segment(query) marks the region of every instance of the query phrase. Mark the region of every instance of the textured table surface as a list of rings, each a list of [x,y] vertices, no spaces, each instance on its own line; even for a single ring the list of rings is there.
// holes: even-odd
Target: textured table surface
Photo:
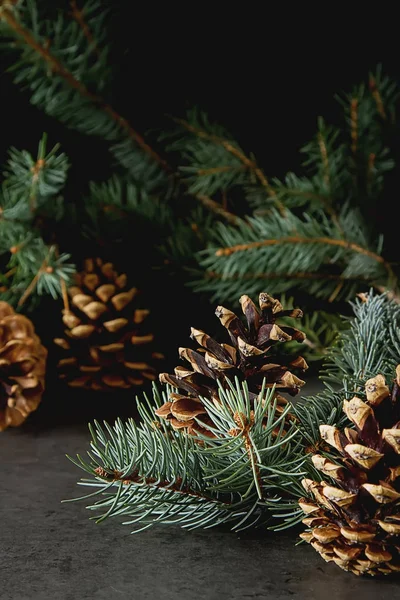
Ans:
[[[97,525],[89,520],[84,503],[61,504],[61,500],[81,495],[82,489],[75,485],[82,473],[65,458],[65,454],[84,453],[88,446],[88,434],[85,424],[61,416],[41,422],[39,413],[26,427],[0,434],[0,457],[1,471],[0,498],[0,600],[50,599],[55,600],[181,599],[272,599],[279,598],[347,600],[358,598],[379,600],[398,598],[400,594],[400,580],[378,580],[358,578],[342,571],[334,565],[324,563],[310,546],[295,547],[295,534],[275,535],[239,535],[219,530],[187,532],[178,528],[165,526],[151,529],[135,536],[130,535],[129,530],[113,520]]]

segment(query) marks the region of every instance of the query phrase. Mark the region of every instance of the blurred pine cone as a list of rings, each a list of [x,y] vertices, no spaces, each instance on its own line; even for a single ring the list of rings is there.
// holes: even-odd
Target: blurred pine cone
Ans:
[[[142,385],[147,381],[156,379],[157,373],[156,364],[164,357],[153,350],[153,334],[149,330],[146,319],[150,311],[138,307],[137,301],[138,289],[128,285],[127,276],[116,271],[112,263],[105,263],[100,259],[86,259],[83,272],[76,275],[75,285],[71,286],[68,291],[71,301],[71,306],[63,310],[63,322],[67,327],[64,338],[57,338],[53,341],[63,350],[65,356],[59,360],[58,367],[60,378],[66,381],[69,386],[105,391],[117,388],[129,388]]]
[[[15,313],[14,309],[6,302],[0,301],[0,432],[10,426],[15,427],[21,425],[32,411],[37,409],[40,403],[45,386],[45,378],[47,351],[42,345],[39,338],[35,333],[33,323],[25,316]]]

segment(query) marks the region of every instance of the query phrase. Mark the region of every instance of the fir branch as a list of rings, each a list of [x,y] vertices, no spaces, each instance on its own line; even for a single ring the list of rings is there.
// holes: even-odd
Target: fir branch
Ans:
[[[89,485],[98,489],[95,493],[104,497],[89,508],[104,511],[99,520],[114,515],[122,515],[129,518],[127,524],[143,528],[158,523],[179,523],[185,528],[212,527],[226,522],[236,531],[266,522],[270,514],[270,504],[276,502],[282,489],[278,481],[284,471],[288,481],[294,481],[300,476],[302,459],[295,456],[296,432],[294,425],[285,430],[284,424],[289,408],[282,413],[277,412],[272,390],[262,390],[258,399],[251,404],[247,388],[237,383],[227,391],[220,389],[221,401],[220,406],[204,400],[207,410],[214,421],[213,438],[201,435],[196,438],[174,430],[165,422],[154,421],[154,409],[168,398],[154,387],[154,401],[137,402],[142,421],[138,426],[132,420],[125,424],[119,421],[112,428],[105,423],[105,431],[97,423],[92,432],[92,449],[89,453],[89,463],[79,457],[73,462],[88,472],[94,479],[82,481],[82,485]]]
[[[267,189],[269,194],[274,195],[267,179],[262,171],[253,160],[249,159],[236,145],[231,142],[216,135],[194,126],[194,125],[183,119],[173,118],[174,121],[190,132],[201,138],[211,141],[217,145],[221,145],[224,149],[242,162],[245,168],[246,168],[253,172],[263,187]]]
[[[387,117],[382,98],[381,94],[376,81],[375,77],[371,74],[369,78],[369,88],[371,92],[373,98],[376,104],[376,107],[379,114],[385,120]]]
[[[302,399],[295,407],[295,413],[299,421],[299,426],[306,446],[313,446],[320,440],[319,429],[320,423],[339,426],[343,425],[347,419],[342,410],[343,401],[356,395],[363,397],[365,384],[368,379],[381,373],[388,380],[392,375],[400,357],[400,306],[385,295],[376,295],[371,291],[351,304],[354,314],[352,318],[344,321],[348,326],[340,332],[336,343],[329,349],[321,376],[326,389],[316,396]]]
[[[205,279],[195,282],[196,289],[211,290],[222,297],[239,293],[244,281],[252,287],[251,292],[258,291],[264,278],[269,280],[272,286],[271,293],[286,292],[296,285],[309,293],[332,301],[337,296],[349,298],[357,292],[357,282],[365,283],[367,287],[380,285],[396,289],[396,279],[391,266],[382,256],[380,242],[372,244],[360,222],[360,215],[346,208],[340,215],[339,228],[322,212],[300,218],[289,212],[282,218],[277,211],[271,211],[269,218],[253,217],[241,222],[234,228],[219,224],[214,228],[214,243],[199,255],[200,264],[206,268]],[[305,245],[309,248],[306,253],[302,249]]]
[[[226,209],[220,204],[211,198],[202,194],[195,194],[195,196],[201,203],[201,204],[214,213],[219,216],[223,216],[224,220],[233,225],[238,224],[240,219],[235,215]]]
[[[213,128],[204,114],[193,111],[189,115],[189,120],[172,117],[173,121],[185,130],[200,140],[210,143],[212,147],[216,148],[220,147],[236,160],[233,165],[220,165],[208,168],[182,167],[182,170],[201,177],[207,172],[214,175],[219,173],[226,174],[240,174],[246,169],[258,184],[259,183],[267,196],[271,198],[280,212],[284,214],[285,210],[283,205],[277,197],[262,169],[257,164],[254,158],[249,158],[240,148],[237,143],[221,135],[225,133],[221,128]],[[186,154],[189,149],[186,149],[181,139],[178,144],[172,145],[172,149],[176,149],[183,148]],[[230,176],[226,183],[234,181]],[[223,160],[224,153],[220,157]],[[219,183],[221,186],[222,180]]]
[[[400,306],[396,301],[392,300],[386,295],[376,295],[371,291],[351,304],[354,312],[354,316],[347,331],[343,333],[337,346],[331,350],[328,360],[324,368],[323,379],[331,385],[343,386],[351,393],[362,393],[366,380],[380,373],[387,378],[391,376],[399,361],[400,353]]]
[[[345,240],[322,237],[309,238],[298,236],[290,236],[277,239],[270,239],[247,243],[248,244],[238,244],[234,246],[217,249],[214,255],[219,256],[229,256],[234,253],[267,246],[271,246],[279,244],[317,244],[338,246],[368,256],[379,263],[384,265],[390,276],[393,274],[391,267],[385,260],[383,257],[360,246],[351,242],[346,242]]]
[[[244,281],[249,280],[265,280],[284,279],[317,280],[337,281],[341,283],[352,281],[363,283],[369,283],[369,279],[361,276],[357,277],[346,277],[340,274],[321,273],[309,272],[300,272],[292,273],[286,272],[279,273],[268,272],[264,273],[251,273],[240,276],[236,274],[230,276],[224,277],[225,282],[230,279],[237,281],[239,278]],[[224,276],[220,273],[211,271],[207,271],[205,275],[205,279],[216,279],[221,280]],[[379,291],[384,291],[381,287]]]
[[[12,147],[9,152],[9,159],[3,174],[5,178],[3,194],[8,196],[4,205],[2,217],[10,221],[22,221],[32,219],[33,213],[43,206],[51,199],[54,204],[54,198],[62,189],[66,182],[69,165],[68,159],[64,153],[58,153],[61,145],[57,144],[47,153],[47,135],[44,133],[39,143],[36,161],[27,151],[20,151]]]
[[[165,173],[169,176],[174,183],[178,182],[177,176],[165,160],[151,147],[140,133],[99,93],[92,90],[99,87],[99,72],[105,69],[105,52],[99,50],[96,44],[98,64],[93,66],[89,60],[89,55],[93,51],[94,37],[87,22],[83,19],[83,10],[79,10],[75,1],[72,2],[72,15],[79,29],[76,33],[72,32],[70,37],[74,38],[74,48],[82,47],[81,54],[74,60],[70,53],[65,54],[63,46],[68,29],[60,12],[58,26],[45,20],[37,27],[36,2],[30,1],[26,10],[22,11],[22,19],[18,20],[18,11],[3,1],[0,18],[8,27],[8,31],[14,37],[21,40],[32,53],[22,53],[22,61],[14,67],[17,69],[16,81],[27,80],[33,92],[32,102],[38,103],[50,114],[87,133],[99,135],[113,143],[110,149],[119,162],[128,170],[131,177],[138,180],[151,191],[165,184]],[[192,196],[210,211],[232,224],[236,222],[236,217],[207,194],[197,193]],[[23,69],[24,64],[36,64],[39,57],[45,72],[45,79],[42,80],[42,73],[37,73],[36,77],[40,82],[41,86],[33,85],[31,71]],[[54,88],[51,96],[58,94],[59,100],[56,106],[43,100],[42,92],[50,86]],[[76,94],[71,96],[57,88],[57,80],[62,81],[65,89],[69,89]],[[52,35],[55,29],[57,33],[50,50],[46,33]],[[97,27],[101,17],[96,14],[91,20]],[[84,11],[90,11],[90,4],[88,9],[86,5]],[[85,41],[88,49],[81,45]],[[53,77],[48,77],[49,70]]]
[[[75,20],[77,22],[89,44],[89,48],[90,46],[96,54],[98,59],[102,56],[98,46],[96,41],[85,19],[85,8],[81,9],[78,7],[77,0],[70,0],[71,11],[71,15]]]
[[[69,87],[74,90],[83,98],[105,113],[112,122],[140,147],[142,151],[158,164],[165,172],[170,173],[170,169],[166,161],[159,156],[149,145],[144,139],[130,124],[127,120],[123,117],[108,103],[99,95],[90,91],[82,81],[76,78],[72,72],[52,53],[47,45],[41,41],[40,37],[35,36],[34,32],[25,27],[18,19],[14,10],[10,8],[9,3],[2,0],[0,7],[0,20],[4,21],[17,39],[21,39],[44,63],[52,73],[60,77],[65,83]]]
[[[46,147],[46,136],[44,135],[39,144],[37,159],[33,158],[30,153],[11,148],[10,157],[4,172],[5,177],[0,198],[0,251],[1,265],[5,272],[1,279],[0,294],[2,299],[20,307],[25,306],[29,298],[29,307],[32,307],[40,295],[49,294],[55,298],[62,294],[62,282],[69,282],[76,268],[69,261],[70,256],[66,254],[59,255],[56,245],[45,243],[41,229],[41,223],[48,219],[60,219],[63,213],[63,200],[60,194],[65,184],[69,163],[64,153],[60,153],[58,144],[48,153]]]

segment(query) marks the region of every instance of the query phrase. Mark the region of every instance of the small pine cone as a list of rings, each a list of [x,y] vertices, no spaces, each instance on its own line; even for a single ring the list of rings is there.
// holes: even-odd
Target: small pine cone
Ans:
[[[77,275],[75,283],[68,291],[71,301],[71,306],[63,311],[63,323],[67,327],[64,338],[57,338],[53,341],[62,349],[65,356],[58,361],[59,377],[67,382],[69,386],[104,391],[119,388],[127,389],[156,379],[157,373],[155,366],[163,358],[162,354],[153,351],[153,334],[149,331],[146,319],[150,311],[137,307],[137,289],[128,285],[127,276],[116,272],[112,263],[103,263],[101,259],[86,259],[83,272]]]
[[[306,517],[303,522],[309,529],[300,536],[313,546],[327,562],[334,562],[343,569],[358,575],[365,574],[370,575],[389,574],[400,571],[400,364],[396,371],[396,379],[391,390],[387,386],[383,376],[378,375],[366,382],[364,399],[356,397],[344,402],[343,409],[353,426],[342,430],[329,425],[320,425],[321,438],[330,446],[330,454],[319,453],[312,456],[313,465],[328,480],[319,482],[307,479],[302,482],[308,496],[298,502]]]
[[[261,390],[264,380],[267,388],[276,387],[277,410],[283,412],[288,402],[280,393],[297,394],[304,382],[291,372],[294,370],[302,372],[308,367],[305,361],[301,356],[287,363],[287,357],[274,354],[274,346],[292,340],[302,342],[305,338],[304,333],[295,328],[277,325],[277,320],[281,317],[289,316],[293,318],[302,317],[302,311],[298,309],[284,310],[280,302],[263,292],[259,297],[260,311],[249,297],[244,295],[240,299],[241,306],[247,321],[247,326],[232,312],[220,306],[216,309],[216,315],[228,332],[231,344],[219,343],[202,331],[192,328],[190,337],[201,346],[196,350],[185,348],[179,348],[180,357],[188,362],[189,366],[177,366],[174,374],[161,373],[160,381],[182,391],[183,395],[179,394],[171,394],[170,400],[156,411],[157,415],[170,421],[171,425],[177,429],[186,428],[190,433],[197,432],[204,434],[207,430],[200,425],[199,420],[210,425],[210,419],[200,399],[202,397],[218,402],[218,383],[226,387],[228,379],[232,381],[236,378],[247,383],[252,401],[256,398]]]
[[[22,424],[31,412],[35,411],[40,403],[45,386],[45,379],[47,351],[42,345],[39,338],[36,334],[32,322],[25,316],[16,313],[8,303],[0,301],[0,432],[10,426],[16,427]]]

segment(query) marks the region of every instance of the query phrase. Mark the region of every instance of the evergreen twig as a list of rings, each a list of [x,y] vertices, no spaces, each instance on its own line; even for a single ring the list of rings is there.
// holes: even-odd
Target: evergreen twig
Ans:
[[[31,31],[25,28],[17,19],[13,11],[8,8],[7,3],[3,0],[1,8],[0,16],[15,33],[19,37],[21,37],[28,46],[38,54],[49,67],[51,71],[61,77],[69,86],[91,102],[101,110],[105,112],[110,118],[113,121],[126,132],[129,137],[137,143],[139,147],[164,169],[169,174],[170,169],[166,161],[159,156],[147,143],[142,136],[130,124],[127,120],[123,117],[108,103],[100,96],[92,92],[80,81],[75,78],[72,72],[65,67],[58,58],[53,55],[48,47],[43,45],[35,39]]]

